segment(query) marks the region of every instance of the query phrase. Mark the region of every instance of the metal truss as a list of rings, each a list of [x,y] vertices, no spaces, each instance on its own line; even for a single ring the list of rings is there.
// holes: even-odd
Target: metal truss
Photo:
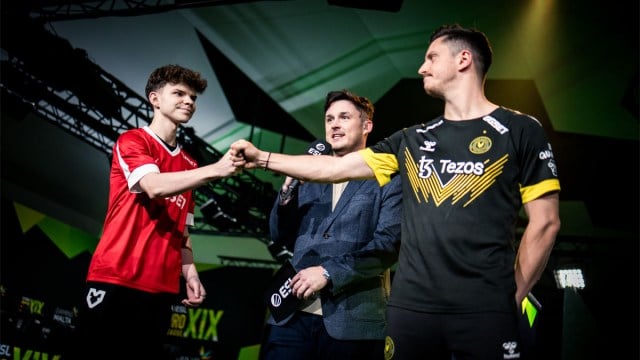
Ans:
[[[152,115],[152,110],[142,98],[134,94],[119,81],[109,74],[104,72],[100,75],[121,105],[117,113],[109,117],[104,115],[99,105],[88,103],[68,89],[60,89],[40,79],[26,68],[24,62],[17,58],[12,57],[10,53],[8,59],[2,63],[2,80],[0,84],[4,93],[21,101],[35,112],[72,134],[111,156],[113,146],[119,134],[129,129],[142,126],[147,124]]]
[[[108,155],[112,157],[112,148],[119,135],[126,130],[147,125],[152,116],[153,110],[147,101],[114,77],[87,59],[84,65],[94,77],[80,80],[84,86],[73,83],[54,83],[32,62],[17,57],[9,50],[3,48],[4,52],[1,67],[0,87],[3,98],[3,106],[21,104],[26,108]],[[194,229],[194,233],[228,236],[252,237],[268,244],[268,217],[276,192],[271,183],[263,182],[249,172],[243,172],[237,175],[212,182],[194,191],[195,200],[202,214],[199,227]],[[191,128],[181,127],[178,132],[178,139],[183,148],[195,158],[201,166],[218,161],[223,154],[195,135]],[[87,95],[87,87],[101,89],[96,93]]]
[[[36,6],[31,6],[26,9],[29,17],[45,22],[93,18],[108,16],[136,16],[189,8],[236,4],[250,2],[255,2],[258,0],[145,0],[119,0],[97,1],[75,1],[46,0],[36,2]]]

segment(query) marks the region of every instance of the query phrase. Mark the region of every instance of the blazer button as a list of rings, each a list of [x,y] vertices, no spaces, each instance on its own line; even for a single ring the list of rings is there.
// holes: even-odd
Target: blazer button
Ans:
[[[330,236],[328,233],[324,233],[323,236],[324,239],[328,239]]]

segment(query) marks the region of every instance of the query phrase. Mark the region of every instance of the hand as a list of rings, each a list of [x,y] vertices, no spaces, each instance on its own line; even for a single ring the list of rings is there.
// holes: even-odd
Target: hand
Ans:
[[[243,167],[242,166],[243,160],[238,161],[234,161],[230,149],[226,154],[219,159],[216,163],[209,165],[216,169],[216,173],[218,177],[226,177],[237,174],[242,171]]]
[[[231,156],[234,166],[239,167],[243,167],[246,169],[253,169],[259,167],[258,162],[262,151],[258,149],[251,143],[243,139],[240,139],[231,144],[229,152]]]
[[[292,187],[300,186],[303,182],[288,176],[287,176],[282,186],[281,187],[279,204],[282,206],[287,205],[294,197],[294,191],[295,191]],[[295,179],[295,184],[294,182]]]
[[[192,276],[187,280],[186,287],[187,295],[187,299],[182,299],[182,304],[188,307],[197,307],[202,304],[206,296],[206,292],[198,276]]]
[[[321,266],[312,266],[314,267],[309,267],[298,272],[292,279],[292,291],[295,296],[302,299],[307,299],[315,295],[315,293],[319,291],[327,285],[328,281],[323,274],[324,268]]]
[[[291,185],[291,184],[294,179],[294,178],[287,176],[286,175],[285,180],[282,185],[281,190],[283,193],[287,191]]]

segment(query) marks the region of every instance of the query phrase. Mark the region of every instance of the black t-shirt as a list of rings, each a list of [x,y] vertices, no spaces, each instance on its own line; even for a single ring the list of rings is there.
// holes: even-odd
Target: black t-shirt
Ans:
[[[369,148],[360,152],[375,174],[380,183],[384,184],[391,173],[401,172],[403,185],[403,215],[401,248],[397,270],[394,277],[389,305],[425,312],[456,313],[483,311],[512,311],[515,306],[515,280],[514,276],[516,223],[522,204],[546,194],[560,189],[556,166],[551,147],[539,122],[532,117],[506,108],[499,108],[483,118],[461,121],[449,121],[439,117],[429,122],[400,130]]]

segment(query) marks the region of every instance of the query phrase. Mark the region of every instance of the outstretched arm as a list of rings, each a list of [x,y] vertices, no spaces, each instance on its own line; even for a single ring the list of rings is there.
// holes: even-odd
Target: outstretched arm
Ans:
[[[249,142],[241,139],[233,143],[230,148],[230,153],[235,166],[242,166],[246,169],[252,169],[261,168],[292,177],[304,181],[308,181],[332,183],[356,179],[374,179],[374,174],[362,157],[357,151],[341,157],[305,155],[288,155],[263,151],[257,148]]]
[[[196,188],[214,180],[234,175],[240,171],[241,167],[235,167],[230,155],[227,153],[215,163],[200,167],[195,169],[183,171],[159,173],[150,173],[142,177],[139,182],[140,188],[151,198],[159,198],[173,196]]]

